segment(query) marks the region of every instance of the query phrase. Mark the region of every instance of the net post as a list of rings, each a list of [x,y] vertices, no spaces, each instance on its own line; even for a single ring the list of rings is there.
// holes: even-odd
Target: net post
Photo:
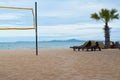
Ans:
[[[35,27],[36,40],[36,56],[38,56],[38,36],[37,31],[38,33],[37,24],[37,2],[35,2],[35,25],[36,29]]]

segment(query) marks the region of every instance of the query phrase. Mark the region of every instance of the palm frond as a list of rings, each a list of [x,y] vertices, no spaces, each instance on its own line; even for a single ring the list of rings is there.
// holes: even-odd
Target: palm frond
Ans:
[[[117,10],[115,9],[111,9],[111,10],[105,8],[101,9],[102,10],[98,13],[100,14],[95,13],[91,14],[91,18],[95,19],[96,20],[101,20],[106,23],[110,22],[110,20],[117,19],[119,19],[119,14],[115,14],[117,13]]]
[[[100,20],[100,18],[98,14],[97,13],[93,13],[92,15],[91,13],[91,18],[96,20]]]
[[[110,16],[111,20],[115,19],[119,19],[119,14],[115,14],[117,13],[117,10],[116,9],[112,9],[110,13],[111,13]]]
[[[113,15],[118,11],[115,9],[113,9],[110,11],[111,15]]]
[[[111,20],[115,19],[119,19],[119,14],[115,14],[115,15],[111,17]]]
[[[101,13],[100,11],[99,13],[101,17],[102,18],[103,18],[105,23],[108,23],[110,20],[110,16],[109,18],[110,14],[108,9],[101,9]]]

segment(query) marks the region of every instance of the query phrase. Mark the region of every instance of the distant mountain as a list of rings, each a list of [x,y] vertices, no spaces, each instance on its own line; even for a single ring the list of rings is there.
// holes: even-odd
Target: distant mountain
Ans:
[[[86,41],[84,40],[80,40],[74,39],[70,39],[68,40],[56,40],[46,41],[49,42],[77,42]]]
[[[65,41],[70,42],[79,42],[84,40],[71,39]]]
[[[56,40],[44,41],[37,41],[40,42],[85,42],[85,40],[81,40],[73,39],[69,39],[67,40]],[[14,42],[17,43],[34,43],[36,41],[16,41],[18,42]]]

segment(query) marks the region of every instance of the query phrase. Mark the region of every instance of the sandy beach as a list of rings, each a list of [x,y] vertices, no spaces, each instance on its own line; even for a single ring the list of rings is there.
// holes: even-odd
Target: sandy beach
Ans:
[[[120,50],[118,49],[108,49],[100,51],[88,51],[90,52],[85,51],[75,52],[71,50],[73,49],[41,49],[39,50],[39,54],[37,57],[35,54],[35,50],[0,50],[0,80],[120,80]]]

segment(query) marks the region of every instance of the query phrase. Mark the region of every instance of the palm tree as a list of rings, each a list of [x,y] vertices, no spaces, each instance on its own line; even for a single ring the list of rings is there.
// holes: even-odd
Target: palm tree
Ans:
[[[100,14],[95,13],[91,14],[91,18],[97,20],[102,20],[105,24],[104,28],[105,40],[105,44],[106,48],[109,48],[110,46],[110,26],[109,28],[108,23],[114,19],[119,19],[119,14],[117,14],[117,10],[115,9],[107,10],[109,9],[100,9],[102,10],[98,13]]]

